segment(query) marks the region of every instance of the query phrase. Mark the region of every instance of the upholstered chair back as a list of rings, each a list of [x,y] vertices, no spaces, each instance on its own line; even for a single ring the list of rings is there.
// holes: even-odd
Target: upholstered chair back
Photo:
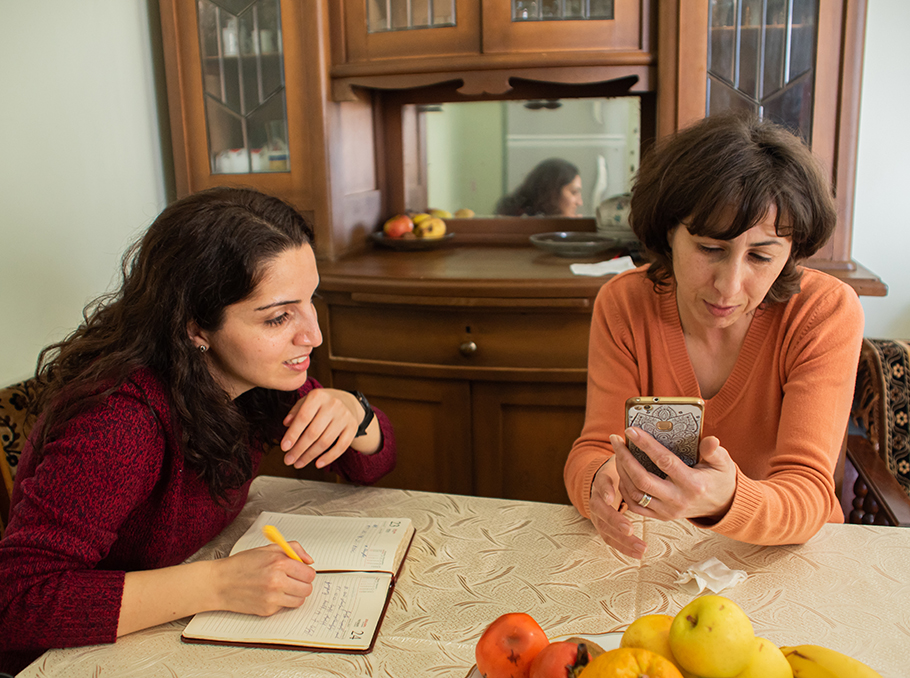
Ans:
[[[29,405],[36,396],[36,382],[34,378],[0,389],[0,444],[2,448],[0,455],[0,472],[3,482],[0,488],[0,535],[2,535],[9,517],[10,499],[20,456],[36,418],[29,410]]]
[[[866,338],[863,343],[858,371],[852,416],[856,425],[865,430],[867,437],[890,471],[910,498],[910,344],[904,341]]]

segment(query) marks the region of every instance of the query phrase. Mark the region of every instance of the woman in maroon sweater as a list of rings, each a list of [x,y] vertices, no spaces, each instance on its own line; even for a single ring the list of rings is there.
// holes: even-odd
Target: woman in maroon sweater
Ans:
[[[312,246],[312,229],[300,214],[281,201],[250,190],[222,188],[194,195],[168,206],[125,257],[122,287],[87,309],[85,322],[69,338],[45,350],[39,360],[41,417],[24,452],[17,475],[8,530],[0,547],[0,671],[17,672],[47,648],[113,642],[118,636],[211,609],[266,615],[301,604],[310,592],[315,571],[271,546],[212,561],[183,564],[184,560],[219,533],[240,512],[266,446],[279,442],[286,464],[299,468],[313,461],[359,483],[372,483],[395,466],[395,443],[390,421],[358,394],[324,388],[307,376],[311,351],[323,341],[312,302],[319,281]],[[305,561],[313,562],[296,542],[293,546]]]

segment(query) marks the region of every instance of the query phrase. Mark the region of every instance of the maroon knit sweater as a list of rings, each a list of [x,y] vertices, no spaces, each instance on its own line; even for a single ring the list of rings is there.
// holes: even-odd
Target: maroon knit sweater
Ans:
[[[147,371],[140,371],[108,399],[67,424],[64,435],[46,446],[42,461],[36,466],[30,445],[25,448],[17,472],[8,531],[0,543],[0,671],[15,674],[47,649],[114,642],[116,636],[125,572],[177,565],[213,538],[236,517],[245,502],[251,480],[232,494],[228,510],[213,501],[205,485],[185,463],[172,422],[168,396],[161,383]],[[396,452],[393,430],[386,416],[377,410],[384,445],[375,455],[362,455],[350,449],[329,468],[355,483],[373,483],[394,468]],[[310,378],[300,390],[301,395],[321,386]],[[251,448],[254,469],[258,469],[262,452]]]

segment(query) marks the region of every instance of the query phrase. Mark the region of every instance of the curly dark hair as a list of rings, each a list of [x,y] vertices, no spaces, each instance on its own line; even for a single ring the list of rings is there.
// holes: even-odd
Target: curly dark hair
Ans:
[[[789,237],[792,242],[791,254],[782,271],[763,300],[765,304],[783,302],[799,291],[801,275],[797,263],[816,253],[830,237],[836,225],[837,214],[830,181],[811,152],[801,139],[778,124],[749,115],[732,114],[708,117],[668,138],[644,156],[633,188],[630,211],[630,225],[652,260],[648,275],[658,291],[668,291],[673,275],[672,254],[668,239],[671,230],[683,223],[692,234],[723,240],[734,239],[764,219],[772,205],[776,207],[775,231],[779,237]]]
[[[501,198],[496,207],[496,214],[504,216],[535,216],[558,215],[561,192],[564,186],[572,182],[579,173],[578,167],[562,158],[550,158],[542,161],[528,173],[520,186],[513,192]]]
[[[293,401],[294,394],[255,388],[233,401],[211,375],[205,361],[190,339],[188,325],[192,320],[203,330],[216,331],[222,324],[226,308],[252,295],[268,263],[281,253],[313,242],[313,230],[305,218],[285,202],[250,189],[216,188],[188,196],[168,206],[123,256],[121,288],[95,300],[85,308],[83,322],[69,337],[42,350],[36,372],[41,391],[34,408],[43,415],[43,424],[34,441],[36,453],[41,454],[46,443],[62,432],[66,423],[115,391],[139,368],[149,368],[165,385],[182,438],[182,455],[205,483],[214,499],[221,501],[253,475],[249,444],[273,442],[280,436],[279,424]]]

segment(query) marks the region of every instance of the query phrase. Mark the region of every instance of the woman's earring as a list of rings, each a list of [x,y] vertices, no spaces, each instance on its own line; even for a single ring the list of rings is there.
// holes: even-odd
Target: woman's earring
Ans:
[[[198,348],[201,353],[204,353],[208,350],[208,346],[204,345],[199,345]]]

